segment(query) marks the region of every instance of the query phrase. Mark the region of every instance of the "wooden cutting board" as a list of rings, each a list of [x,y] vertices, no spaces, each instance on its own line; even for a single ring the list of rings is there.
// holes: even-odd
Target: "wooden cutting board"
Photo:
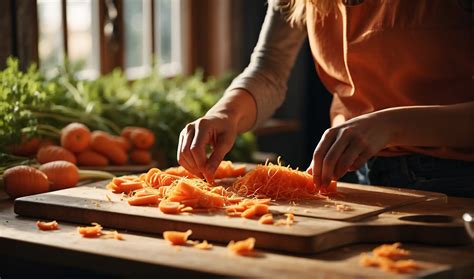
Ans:
[[[130,207],[121,195],[113,194],[105,188],[106,181],[88,185],[16,199],[14,209],[16,214],[43,219],[74,222],[82,224],[97,222],[105,227],[159,234],[166,230],[193,230],[193,238],[226,243],[231,240],[238,240],[252,236],[257,239],[257,247],[296,253],[314,253],[353,243],[390,242],[397,241],[436,244],[462,244],[470,241],[461,221],[454,218],[413,217],[408,214],[389,214],[384,217],[367,218],[403,205],[433,201],[443,201],[446,197],[440,194],[425,192],[401,190],[351,184],[339,183],[339,196],[332,199],[309,202],[302,204],[278,204],[270,206],[277,219],[285,219],[284,212],[295,212],[295,224],[287,226],[260,225],[257,220],[227,217],[223,212],[172,215],[161,213],[157,207]],[[347,205],[352,210],[344,211],[336,211],[337,204]]]

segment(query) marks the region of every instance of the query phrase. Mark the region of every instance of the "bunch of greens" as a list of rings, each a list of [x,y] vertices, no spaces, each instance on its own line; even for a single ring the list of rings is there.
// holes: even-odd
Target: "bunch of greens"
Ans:
[[[54,138],[59,135],[59,130],[68,123],[77,121],[85,124],[92,130],[103,130],[117,135],[124,126],[140,126],[149,128],[156,134],[156,149],[168,166],[176,164],[176,149],[179,137],[179,133],[186,124],[203,115],[220,97],[230,81],[230,75],[220,79],[210,78],[206,81],[200,71],[190,77],[180,76],[165,79],[157,74],[129,83],[121,71],[116,71],[92,81],[76,79],[76,68],[67,63],[58,70],[58,74],[48,80],[33,66],[25,73],[19,71],[17,60],[9,59],[7,63],[8,67],[0,73],[0,111],[5,111],[4,115],[0,116],[0,140],[3,150],[9,145],[31,137],[41,137]],[[251,161],[251,154],[256,150],[253,134],[247,133],[238,138],[233,149],[228,155],[227,159],[238,161]]]

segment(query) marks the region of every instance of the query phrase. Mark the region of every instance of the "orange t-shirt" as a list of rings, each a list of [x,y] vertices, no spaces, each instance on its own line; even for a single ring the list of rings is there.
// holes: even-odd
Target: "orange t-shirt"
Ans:
[[[346,6],[340,3],[337,9],[322,20],[317,20],[313,6],[308,2],[306,9],[308,35],[317,70],[323,83],[334,96],[331,111],[332,124],[336,125],[357,116],[391,107],[422,105],[446,105],[474,101],[474,85],[473,12],[461,5],[463,1],[445,0],[392,0],[388,1],[366,0],[357,6]],[[394,156],[412,153],[419,153],[444,158],[474,161],[474,150],[462,150],[444,147],[412,147],[405,146],[386,148],[378,154],[382,156]],[[467,122],[452,125],[474,125]]]

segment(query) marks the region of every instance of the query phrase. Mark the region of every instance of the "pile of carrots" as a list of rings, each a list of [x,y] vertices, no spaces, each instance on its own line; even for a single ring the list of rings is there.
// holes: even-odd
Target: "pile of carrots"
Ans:
[[[36,156],[36,160],[41,164],[59,160],[67,161],[80,166],[91,166],[100,167],[110,165],[123,165],[129,163],[140,165],[146,165],[152,163],[152,158],[150,150],[153,146],[155,142],[155,135],[148,129],[140,127],[125,127],[122,131],[120,136],[111,135],[103,131],[90,131],[87,126],[80,123],[75,122],[67,125],[61,130],[60,139],[60,143],[58,146],[53,140],[41,140],[34,138],[26,141],[16,146],[11,147],[12,154],[22,156]]]

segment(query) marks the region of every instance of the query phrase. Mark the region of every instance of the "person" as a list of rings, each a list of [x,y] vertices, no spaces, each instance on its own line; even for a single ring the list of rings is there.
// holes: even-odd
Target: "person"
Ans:
[[[440,192],[457,196],[474,197],[474,119],[473,16],[469,1],[421,0],[415,1],[335,0],[293,0],[285,2],[269,1],[266,17],[249,65],[232,83],[223,96],[204,116],[187,125],[180,134],[177,158],[180,164],[195,175],[211,180],[219,163],[232,147],[237,134],[257,127],[268,118],[284,100],[287,80],[298,51],[307,35],[320,80],[333,95],[331,107],[331,128],[325,131],[315,149],[308,172],[312,173],[316,187],[326,187],[332,179],[338,179],[350,171],[356,171],[361,182],[379,185],[403,187]],[[206,158],[206,144],[213,147],[212,153]]]

